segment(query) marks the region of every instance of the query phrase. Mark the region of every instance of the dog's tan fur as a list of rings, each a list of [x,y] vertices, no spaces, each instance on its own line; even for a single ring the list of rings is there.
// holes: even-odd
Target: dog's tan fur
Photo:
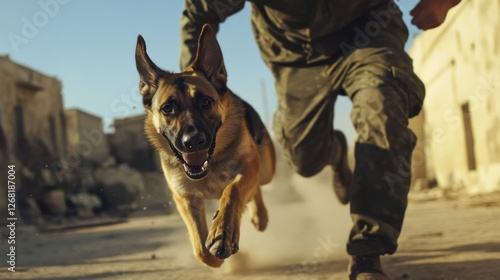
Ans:
[[[251,221],[260,232],[266,228],[268,220],[267,211],[262,198],[260,186],[271,181],[275,170],[275,158],[274,147],[267,131],[263,127],[261,139],[257,141],[250,131],[243,102],[226,87],[226,73],[219,47],[212,29],[206,24],[200,36],[196,58],[189,70],[179,73],[166,72],[158,68],[148,57],[143,39],[139,37],[136,52],[137,67],[141,78],[141,92],[147,113],[145,124],[146,134],[159,153],[165,177],[179,211],[188,229],[195,256],[206,265],[217,268],[223,263],[221,259],[226,258],[238,251],[240,221],[246,204],[249,203]],[[186,123],[203,120],[209,122],[215,119],[220,119],[220,127],[216,130],[215,147],[209,161],[210,166],[208,175],[198,180],[193,180],[187,176],[169,141],[167,135],[179,133]],[[167,118],[161,111],[162,105],[173,98],[187,108],[174,117]],[[205,217],[204,199],[220,199],[218,209],[215,214],[209,231]],[[209,111],[196,111],[191,104],[195,103],[196,97],[200,91],[214,102]],[[181,78],[184,86],[176,86]]]

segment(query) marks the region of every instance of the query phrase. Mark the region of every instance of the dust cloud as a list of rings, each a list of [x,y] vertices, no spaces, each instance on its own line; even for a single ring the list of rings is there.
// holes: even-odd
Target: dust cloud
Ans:
[[[334,259],[346,259],[345,245],[351,225],[348,206],[341,205],[337,200],[332,188],[332,178],[333,174],[330,167],[326,167],[320,174],[311,178],[304,178],[294,173],[283,159],[282,154],[278,151],[277,174],[271,183],[262,187],[264,200],[268,210],[269,222],[267,229],[263,232],[258,232],[251,223],[248,211],[243,216],[241,226],[240,251],[235,255],[230,257],[223,266],[226,273],[242,273],[274,267],[281,267],[284,273],[302,269],[306,266],[313,266]]]

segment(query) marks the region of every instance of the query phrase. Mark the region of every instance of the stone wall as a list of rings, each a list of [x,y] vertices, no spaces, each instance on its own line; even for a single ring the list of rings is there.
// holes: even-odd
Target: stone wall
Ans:
[[[134,168],[141,171],[157,171],[161,170],[159,159],[157,153],[148,141],[144,131],[144,125],[145,115],[138,116],[115,120],[114,124],[115,132],[114,134],[110,136],[111,148],[119,163],[125,163]]]
[[[101,164],[108,159],[110,154],[107,139],[104,132],[101,118],[90,114],[78,109],[70,109],[65,110],[66,124],[66,128],[68,147],[74,151],[78,152],[85,159],[95,164]]]

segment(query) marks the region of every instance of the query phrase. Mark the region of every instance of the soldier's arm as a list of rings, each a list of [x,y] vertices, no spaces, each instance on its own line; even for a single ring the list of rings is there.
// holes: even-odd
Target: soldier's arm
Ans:
[[[411,23],[423,30],[428,30],[440,26],[444,21],[446,17],[449,10],[456,5],[462,1],[460,0],[421,0],[410,13],[413,18]]]
[[[180,60],[180,71],[185,70],[193,61],[195,57],[198,37],[204,24],[209,23],[215,32],[217,32],[219,27],[219,23],[223,22],[227,17],[241,10],[244,6],[244,0],[185,0],[185,6],[181,18],[181,37]]]

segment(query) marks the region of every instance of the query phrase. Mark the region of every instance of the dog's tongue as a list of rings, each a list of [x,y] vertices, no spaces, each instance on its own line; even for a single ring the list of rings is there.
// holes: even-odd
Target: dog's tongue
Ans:
[[[185,162],[190,166],[203,166],[203,165],[208,158],[208,150],[204,150],[202,151],[190,153],[182,153],[182,157]]]

